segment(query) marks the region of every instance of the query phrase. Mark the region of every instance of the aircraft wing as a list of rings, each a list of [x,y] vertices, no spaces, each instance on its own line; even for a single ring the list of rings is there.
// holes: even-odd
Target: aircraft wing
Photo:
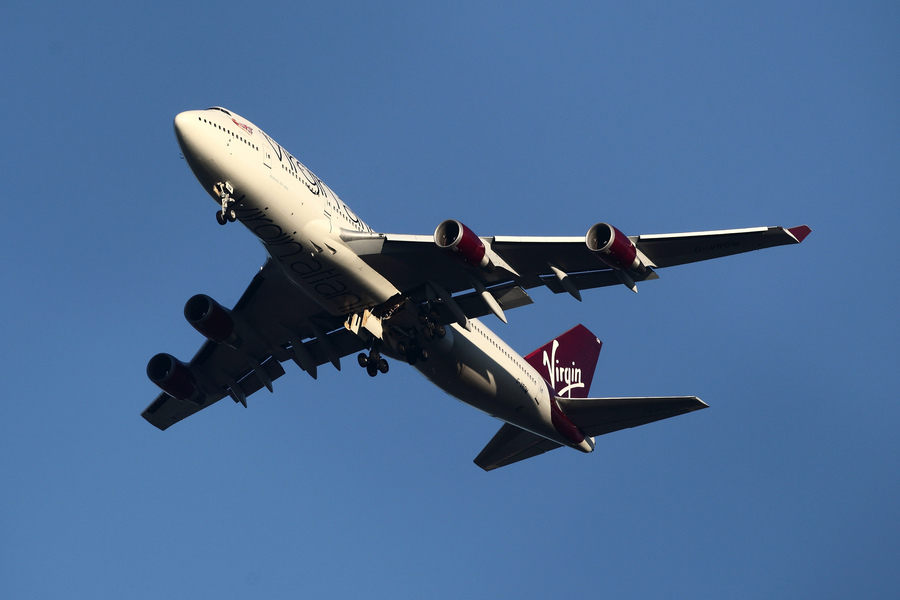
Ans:
[[[526,290],[543,285],[555,293],[569,292],[579,298],[576,291],[623,283],[621,276],[585,244],[585,237],[531,237],[501,236],[479,238],[495,261],[494,269],[487,270],[472,266],[436,244],[433,235],[364,234],[346,232],[345,240],[365,261],[391,281],[402,291],[411,294],[426,282],[437,282],[452,295],[473,289],[473,278],[479,280],[489,290],[498,285],[514,284]],[[667,234],[628,236],[647,270],[629,275],[635,282],[658,278],[655,269],[711,259],[765,248],[802,242],[811,230],[806,225],[792,228],[770,227]]]
[[[709,407],[696,396],[680,397],[616,398],[556,398],[557,403],[568,418],[588,436],[596,436],[661,420]],[[474,463],[486,471],[509,465],[560,447],[557,443],[509,424],[504,424],[498,432],[475,459]]]
[[[339,368],[339,358],[363,349],[364,344],[357,337],[343,327],[343,319],[329,314],[291,284],[271,261],[262,267],[231,312],[235,320],[246,324],[252,335],[244,335],[237,349],[226,344],[206,341],[188,364],[198,391],[194,401],[177,399],[163,392],[142,412],[142,416],[150,423],[162,430],[227,396],[246,405],[246,398],[263,387],[271,388],[273,381],[285,373],[280,363],[292,359],[315,378],[317,366],[330,362]]]

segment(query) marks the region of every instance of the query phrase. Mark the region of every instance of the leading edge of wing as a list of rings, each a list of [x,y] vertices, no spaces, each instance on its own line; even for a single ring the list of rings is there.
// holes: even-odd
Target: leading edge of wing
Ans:
[[[787,228],[779,226],[666,234],[643,235],[632,238],[636,246],[651,262],[654,267],[661,268],[718,258],[777,246],[801,243],[812,231],[807,225]]]
[[[637,236],[638,240],[649,241],[663,239],[684,238],[752,233],[763,233],[772,230],[781,230],[787,233],[795,240],[795,243],[801,243],[809,234],[812,230],[806,225],[803,225],[790,228],[786,228],[778,226],[770,227],[764,227],[746,228],[723,230],[715,230],[696,232],[689,232],[665,234],[654,234]]]
[[[622,280],[598,255],[587,247],[584,236],[496,236],[479,238],[514,270],[514,274],[501,269],[491,273],[476,272],[490,286],[513,281],[525,289],[546,285],[556,294],[565,290],[558,280],[562,272],[578,290],[619,284]],[[472,268],[437,246],[432,236],[396,234],[353,234],[347,236],[348,245],[368,263],[405,292],[429,279],[438,281],[453,294],[471,288]],[[807,225],[788,228],[778,226],[677,233],[628,236],[649,268],[642,280],[658,278],[653,269],[707,260],[776,246],[801,243],[811,231]]]

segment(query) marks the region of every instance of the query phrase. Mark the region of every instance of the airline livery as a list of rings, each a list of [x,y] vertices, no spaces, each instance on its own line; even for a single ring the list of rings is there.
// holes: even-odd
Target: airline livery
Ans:
[[[637,292],[637,282],[656,279],[661,268],[803,241],[811,229],[772,227],[629,237],[608,223],[593,224],[582,237],[479,236],[456,219],[441,221],[433,235],[385,234],[371,229],[321,180],[256,125],[221,107],[178,113],[174,122],[176,138],[193,173],[218,205],[216,220],[223,225],[239,221],[264,243],[268,258],[235,306],[228,309],[206,295],[194,295],[184,306],[185,319],[207,339],[187,364],[165,353],[152,357],[147,367],[148,377],[163,390],[141,415],[162,430],[227,396],[246,407],[247,397],[264,387],[273,392],[273,381],[285,373],[283,364],[291,361],[314,378],[325,362],[340,370],[342,357],[353,354],[370,376],[389,372],[389,360],[408,363],[449,394],[505,423],[474,461],[489,471],[564,446],[591,453],[596,436],[708,407],[697,397],[598,398],[588,396],[602,342],[580,324],[523,358],[478,319],[491,314],[506,323],[506,311],[532,303],[526,290],[540,286],[580,299],[582,290],[621,284]]]

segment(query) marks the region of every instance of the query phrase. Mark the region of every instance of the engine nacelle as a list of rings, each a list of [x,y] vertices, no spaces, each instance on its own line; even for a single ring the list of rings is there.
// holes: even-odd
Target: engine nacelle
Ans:
[[[434,240],[437,246],[445,250],[453,251],[464,260],[474,266],[491,271],[494,267],[489,256],[485,245],[475,233],[457,220],[446,220],[439,224],[434,233]]]
[[[230,312],[209,296],[202,294],[198,294],[189,299],[184,308],[184,316],[192,326],[205,337],[213,342],[222,343],[235,348],[241,345],[241,340],[236,331],[235,322]]]
[[[631,271],[639,271],[643,272],[645,268],[637,254],[637,249],[628,237],[616,228],[606,223],[597,223],[588,230],[585,240],[588,248],[597,254],[599,258],[613,269]]]
[[[203,400],[197,386],[196,381],[189,367],[171,355],[164,353],[160,353],[151,358],[147,366],[147,372],[148,378],[170,396],[179,400],[199,403]]]

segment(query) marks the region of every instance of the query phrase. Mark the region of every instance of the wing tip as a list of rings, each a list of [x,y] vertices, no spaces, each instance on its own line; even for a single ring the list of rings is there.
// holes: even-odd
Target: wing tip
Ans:
[[[806,225],[803,225],[787,229],[788,233],[797,240],[797,243],[802,243],[809,234],[811,232],[811,228]]]

